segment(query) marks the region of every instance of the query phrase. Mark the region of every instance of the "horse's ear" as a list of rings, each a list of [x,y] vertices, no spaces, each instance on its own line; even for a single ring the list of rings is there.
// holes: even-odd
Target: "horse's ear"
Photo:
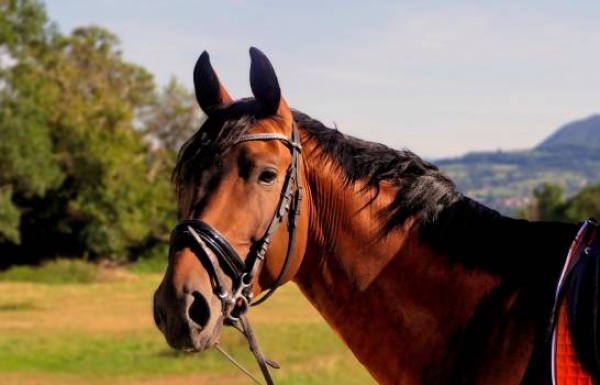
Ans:
[[[250,83],[252,91],[256,99],[264,105],[271,114],[276,113],[279,107],[281,96],[278,80],[274,70],[269,60],[261,51],[254,47],[250,47],[251,62],[250,75]]]
[[[196,98],[202,110],[208,115],[218,107],[225,103],[229,103],[233,100],[221,84],[219,79],[211,65],[208,53],[205,50],[199,57],[195,66],[193,74]]]

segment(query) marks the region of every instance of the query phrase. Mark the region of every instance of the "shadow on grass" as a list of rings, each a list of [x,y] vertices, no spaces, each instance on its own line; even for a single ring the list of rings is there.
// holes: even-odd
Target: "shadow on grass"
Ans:
[[[34,301],[26,301],[22,302],[9,302],[1,303],[0,301],[0,312],[26,311],[36,309],[36,307],[33,302]]]

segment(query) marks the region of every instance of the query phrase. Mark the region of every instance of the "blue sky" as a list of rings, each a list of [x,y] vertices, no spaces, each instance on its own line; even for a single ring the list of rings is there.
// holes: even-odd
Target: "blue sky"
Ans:
[[[158,84],[164,85],[172,75],[192,89],[191,73],[197,57],[204,49],[210,53],[212,63],[226,87],[234,97],[250,97],[248,48],[255,45],[270,57],[278,75],[283,94],[290,105],[331,126],[335,123],[345,133],[399,148],[406,148],[428,158],[459,155],[472,150],[521,149],[534,146],[561,125],[600,112],[600,0],[541,1],[460,1],[422,0],[418,2],[396,1],[328,1],[173,0],[169,1],[98,0],[94,1],[50,0],[45,3],[50,17],[65,34],[77,26],[93,24],[104,26],[120,37],[125,58],[143,66],[155,74]]]

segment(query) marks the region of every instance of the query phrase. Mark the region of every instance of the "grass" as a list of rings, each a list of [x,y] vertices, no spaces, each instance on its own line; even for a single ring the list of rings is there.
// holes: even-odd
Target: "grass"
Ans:
[[[55,261],[49,262],[39,267],[23,266],[15,266],[6,271],[0,273],[0,281],[18,281],[43,283],[52,284],[77,283],[87,283],[94,282],[100,279],[101,271],[95,265],[79,260],[60,259]]]
[[[207,352],[194,355],[176,352],[169,348],[153,324],[151,308],[152,293],[162,277],[158,274],[134,274],[130,272],[112,275],[107,280],[105,272],[95,272],[94,279],[66,278],[54,270],[56,266],[36,269],[33,279],[32,272],[6,272],[0,275],[0,384],[29,385],[37,384],[60,385],[146,384],[151,385],[178,384],[248,384],[252,383],[216,352]],[[273,372],[277,385],[343,384],[358,385],[374,383],[363,368],[293,285],[286,285],[265,304],[253,309],[250,315],[262,348],[268,356],[279,362],[283,369]],[[221,345],[258,376],[259,372],[241,336],[228,329],[221,339]],[[60,275],[60,279],[41,278],[50,271]],[[61,262],[62,268],[87,270],[78,265],[66,265]]]
[[[25,310],[30,310],[34,308],[34,304],[30,301],[18,301],[14,302],[8,301],[9,302],[1,303],[0,306],[0,312],[7,312]]]

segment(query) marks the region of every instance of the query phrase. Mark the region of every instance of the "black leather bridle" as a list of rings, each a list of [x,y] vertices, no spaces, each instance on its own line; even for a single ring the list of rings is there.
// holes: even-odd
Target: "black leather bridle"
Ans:
[[[218,267],[212,259],[204,253],[195,253],[198,259],[206,264],[214,292],[221,299],[223,323],[240,331],[246,338],[268,385],[274,384],[266,365],[278,368],[277,364],[269,360],[262,354],[246,315],[250,306],[255,306],[265,301],[282,284],[291,264],[291,256],[295,247],[297,222],[300,212],[300,202],[302,198],[302,188],[299,181],[299,157],[301,150],[297,125],[292,122],[292,132],[290,140],[286,135],[275,133],[259,133],[242,135],[236,142],[277,140],[285,144],[291,152],[291,163],[287,170],[280,197],[275,213],[263,237],[252,245],[251,250],[246,259],[242,259],[222,234],[206,222],[198,220],[185,220],[177,224],[172,231],[170,242],[170,253],[181,247],[185,240],[191,238],[202,248],[209,248],[220,263]],[[268,292],[254,302],[252,290],[254,279],[264,262],[271,239],[276,230],[286,217],[288,218],[288,246],[283,266],[275,282]],[[228,292],[218,273],[220,268],[232,279],[232,290]],[[255,378],[223,351],[218,349],[247,374],[258,382]]]

